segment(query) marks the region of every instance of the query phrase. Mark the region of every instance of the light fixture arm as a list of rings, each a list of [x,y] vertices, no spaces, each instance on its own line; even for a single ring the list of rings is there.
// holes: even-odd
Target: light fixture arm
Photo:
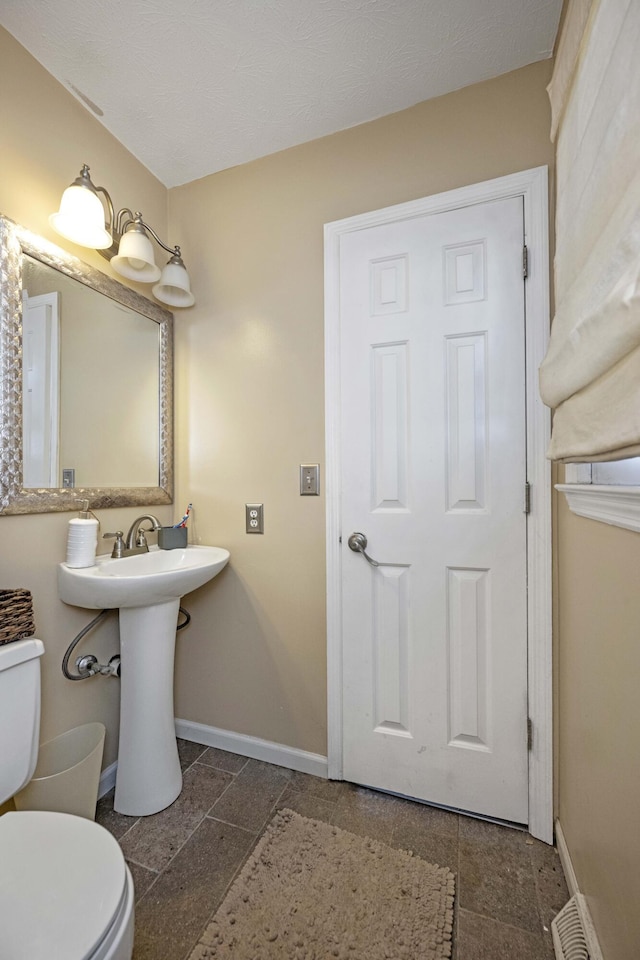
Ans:
[[[121,238],[129,224],[137,221],[137,218],[141,218],[141,214],[135,213],[128,208],[121,208],[115,216],[115,220],[113,224],[113,234]]]
[[[133,214],[128,210],[122,209],[118,214],[118,219],[122,213],[127,212],[131,217],[123,222],[119,232],[123,234],[127,227],[132,223],[138,224],[145,228],[153,237],[160,247],[172,255],[180,257],[180,247],[176,245],[172,247],[164,243],[152,227],[147,222],[143,220],[140,211]]]
[[[111,227],[114,223],[114,208],[112,200],[109,193],[104,187],[95,185],[90,178],[90,169],[87,164],[83,164],[78,178],[76,179],[75,184],[91,190],[95,193],[102,193],[105,197],[109,213],[109,219],[106,224],[106,228],[110,233]]]
[[[111,247],[98,251],[104,258],[110,261],[117,254],[120,241],[128,227],[132,224],[138,225],[150,233],[159,246],[169,253],[181,259],[180,247],[176,245],[172,247],[163,242],[154,229],[142,217],[141,212],[134,212],[128,208],[122,208],[114,215],[113,203],[107,191],[100,187],[94,187],[94,190],[103,192],[107,200],[111,222],[106,225],[106,229],[111,233],[113,240]]]

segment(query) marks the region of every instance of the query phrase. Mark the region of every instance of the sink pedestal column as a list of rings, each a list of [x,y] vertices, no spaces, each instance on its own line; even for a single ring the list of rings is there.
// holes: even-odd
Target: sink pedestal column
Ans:
[[[176,744],[173,695],[175,642],[180,600],[176,599],[149,606],[119,609],[121,653],[121,695],[119,749],[114,808],[118,812],[126,815],[141,816],[153,814],[169,806],[179,796],[182,786],[182,777]]]

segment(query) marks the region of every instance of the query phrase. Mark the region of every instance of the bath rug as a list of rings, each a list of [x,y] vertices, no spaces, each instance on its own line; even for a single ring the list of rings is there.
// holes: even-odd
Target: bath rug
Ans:
[[[445,960],[450,957],[453,919],[454,877],[448,868],[429,864],[416,856],[284,809],[276,814],[188,960],[333,960]]]

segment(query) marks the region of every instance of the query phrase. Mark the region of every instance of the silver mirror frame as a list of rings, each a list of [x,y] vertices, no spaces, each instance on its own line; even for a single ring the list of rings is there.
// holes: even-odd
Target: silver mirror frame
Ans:
[[[173,314],[144,297],[0,214],[0,515],[43,513],[77,510],[77,499],[89,499],[92,509],[167,504],[173,501]],[[22,485],[23,431],[22,397],[22,254],[28,255],[160,324],[159,487],[90,487],[25,489]]]

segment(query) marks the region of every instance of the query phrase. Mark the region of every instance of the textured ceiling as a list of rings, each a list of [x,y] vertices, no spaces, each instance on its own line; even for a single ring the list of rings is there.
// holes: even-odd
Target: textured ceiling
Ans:
[[[416,103],[551,56],[562,0],[159,0],[0,0],[0,23],[60,81],[100,111],[100,121],[167,186],[175,186],[240,163],[406,108]]]

